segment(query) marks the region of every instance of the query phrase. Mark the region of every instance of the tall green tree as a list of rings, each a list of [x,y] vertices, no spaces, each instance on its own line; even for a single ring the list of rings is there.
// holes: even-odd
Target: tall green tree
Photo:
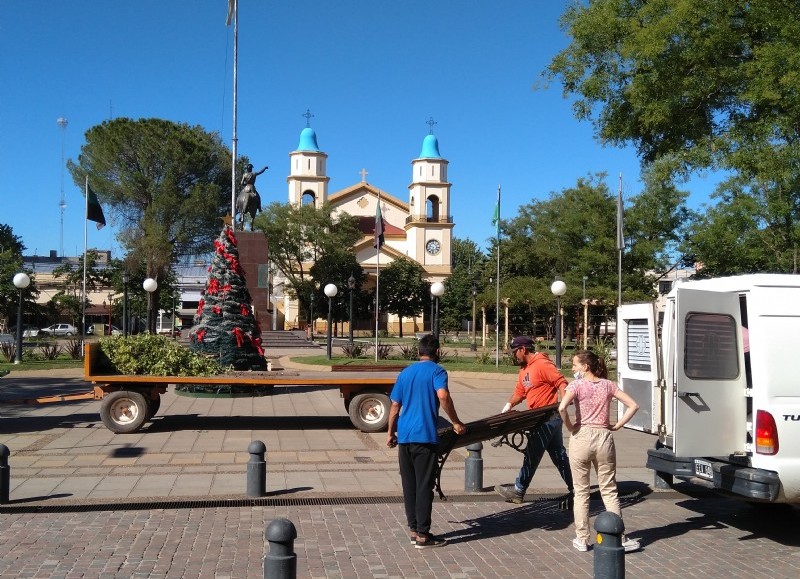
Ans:
[[[218,134],[205,131],[202,127],[175,123],[160,119],[138,119],[117,118],[88,129],[77,162],[69,161],[68,167],[76,185],[83,191],[86,176],[103,207],[110,207],[118,217],[119,239],[131,260],[145,264],[146,275],[158,280],[165,277],[173,262],[180,256],[209,253],[220,226],[219,217],[230,212],[231,184],[231,156]],[[154,326],[160,289],[154,292],[149,319]]]
[[[483,269],[486,258],[476,243],[469,239],[454,238],[452,242],[452,273],[445,283],[446,290],[440,301],[440,329],[449,332],[460,332],[464,320],[469,320],[472,324],[473,285],[477,293],[479,286],[480,273]]]
[[[340,248],[339,250],[328,253],[319,258],[310,269],[314,290],[315,304],[315,313],[321,317],[327,316],[329,300],[324,293],[324,286],[332,282],[337,288],[337,295],[331,300],[333,321],[340,322],[349,320],[349,291],[348,281],[351,275],[355,282],[353,298],[354,320],[359,319],[359,312],[366,312],[369,308],[370,297],[362,291],[362,287],[368,277],[349,248]]]
[[[308,311],[310,295],[320,290],[313,283],[310,273],[310,268],[326,256],[341,252],[346,247],[348,252],[363,235],[358,231],[356,218],[344,213],[334,213],[330,205],[326,204],[319,208],[309,205],[295,206],[291,204],[273,202],[266,207],[263,212],[256,217],[253,224],[254,228],[265,233],[269,247],[270,259],[285,277],[290,295],[298,299],[301,310]]]
[[[383,311],[397,315],[400,322],[400,337],[403,337],[402,328],[403,319],[420,315],[427,302],[426,298],[430,293],[430,284],[424,280],[424,272],[418,263],[402,257],[396,259],[380,272],[379,302]]]
[[[10,225],[0,224],[0,316],[4,319],[9,321],[8,326],[15,325],[19,301],[19,291],[13,284],[13,276],[22,271],[23,262],[22,255],[25,248],[20,237],[14,234]],[[24,294],[23,303],[23,310],[28,312],[32,303],[32,297],[38,294],[35,285],[35,279],[31,273],[27,272],[31,277],[31,284]]]
[[[566,96],[574,97],[575,117],[593,122],[600,140],[617,145],[635,145],[644,165],[652,169],[658,179],[667,180],[705,169],[720,170],[733,176],[718,187],[716,208],[708,208],[692,231],[699,241],[686,245],[702,263],[715,264],[714,273],[754,270],[792,271],[800,240],[797,228],[800,187],[800,93],[797,89],[797,72],[800,68],[800,11],[795,1],[763,0],[758,2],[703,0],[595,0],[572,4],[562,17],[562,25],[572,42],[551,61],[546,74],[561,81]],[[729,260],[719,262],[718,250],[726,250],[728,255],[743,254],[741,267]],[[731,238],[736,232],[725,229],[732,224],[741,228],[738,241]],[[743,212],[748,205],[759,217],[748,220]]]

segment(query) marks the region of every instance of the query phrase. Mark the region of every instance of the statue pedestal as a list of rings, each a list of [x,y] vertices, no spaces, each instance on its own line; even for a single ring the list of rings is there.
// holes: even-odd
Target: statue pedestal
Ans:
[[[272,327],[272,315],[269,301],[270,289],[268,250],[268,245],[264,232],[242,231],[235,231],[239,255],[239,260],[246,278],[246,284],[252,298],[252,304],[255,318],[258,322],[263,333]]]

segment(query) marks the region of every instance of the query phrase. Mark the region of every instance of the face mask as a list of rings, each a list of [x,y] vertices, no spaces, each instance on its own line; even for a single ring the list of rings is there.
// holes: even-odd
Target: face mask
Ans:
[[[573,374],[575,379],[578,380],[582,379],[584,377],[584,373],[580,371],[575,371]]]

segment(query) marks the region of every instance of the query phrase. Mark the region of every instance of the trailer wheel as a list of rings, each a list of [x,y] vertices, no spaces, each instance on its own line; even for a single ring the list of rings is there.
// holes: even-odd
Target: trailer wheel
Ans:
[[[146,421],[150,421],[154,417],[158,411],[160,407],[161,401],[160,394],[156,399],[148,398],[147,401],[147,408]]]
[[[378,432],[386,429],[388,422],[389,410],[391,402],[387,394],[380,392],[365,392],[353,396],[349,404],[348,411],[349,415],[354,426],[363,432]]]
[[[100,416],[103,423],[108,429],[115,433],[131,433],[140,429],[147,419],[148,409],[148,402],[141,392],[120,390],[112,392],[103,399],[100,411]]]

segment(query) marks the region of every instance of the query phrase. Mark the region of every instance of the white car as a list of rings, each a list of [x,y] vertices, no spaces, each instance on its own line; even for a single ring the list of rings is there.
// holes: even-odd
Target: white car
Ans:
[[[39,331],[47,335],[58,336],[71,336],[79,334],[77,330],[73,325],[65,323],[58,323],[42,329]]]

